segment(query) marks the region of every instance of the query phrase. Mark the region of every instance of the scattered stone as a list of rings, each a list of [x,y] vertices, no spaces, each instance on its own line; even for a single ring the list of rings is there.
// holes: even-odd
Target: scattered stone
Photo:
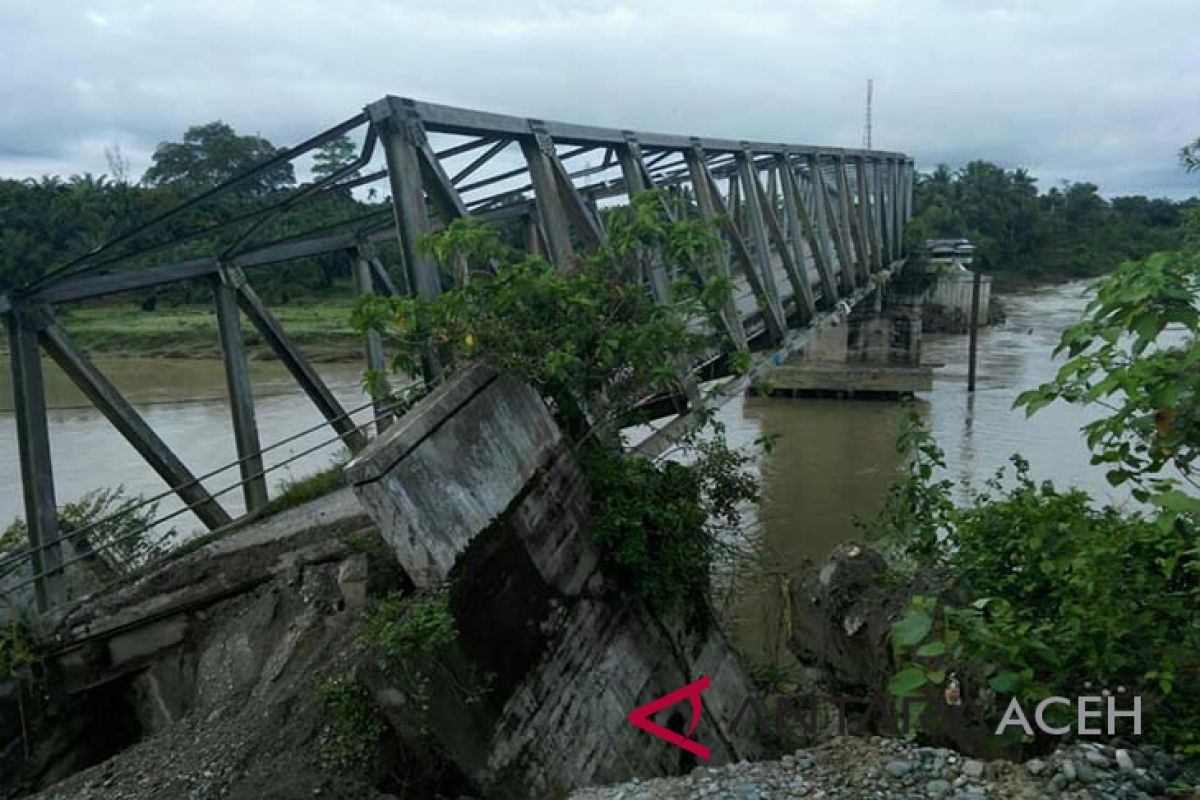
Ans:
[[[1079,743],[1064,744],[1055,752],[1026,762],[1021,770],[1006,762],[964,758],[950,751],[877,738],[840,737],[788,756],[779,762],[746,763],[711,769],[699,769],[681,778],[646,780],[640,784],[578,790],[570,800],[692,800],[696,798],[747,800],[772,800],[790,798],[820,798],[824,800],[1159,800],[1167,798],[1200,798],[1200,774],[1183,771],[1184,764],[1169,755],[1160,769],[1154,750],[1126,746],[1110,748]],[[1165,776],[1168,771],[1179,774],[1182,782],[1173,785]],[[1107,770],[1089,753],[1101,755],[1109,762]],[[798,764],[808,765],[803,775],[798,774]]]
[[[933,798],[942,798],[951,791],[951,785],[948,781],[941,779],[930,780],[926,785],[926,793]]]

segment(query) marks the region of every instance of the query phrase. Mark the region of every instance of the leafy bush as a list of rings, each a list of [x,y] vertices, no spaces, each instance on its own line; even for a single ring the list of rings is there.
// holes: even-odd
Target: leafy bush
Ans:
[[[1200,500],[1184,488],[1197,485],[1194,467],[1200,448],[1200,308],[1200,260],[1195,252],[1155,256],[1142,263],[1125,265],[1100,285],[1085,319],[1065,332],[1058,350],[1069,356],[1054,380],[1017,398],[1030,413],[1055,400],[1101,407],[1106,412],[1083,428],[1096,464],[1107,465],[1111,484],[1130,483],[1134,496],[1148,505],[1145,512],[1098,508],[1085,493],[1032,481],[1025,461],[1014,456],[1016,485],[1004,490],[998,477],[961,508],[952,503],[950,482],[933,477],[944,465],[941,452],[920,425],[910,425],[900,443],[915,455],[908,478],[891,490],[878,525],[922,568],[938,567],[951,576],[935,597],[916,598],[891,632],[900,667],[890,688],[897,696],[911,696],[929,685],[940,685],[951,671],[980,678],[991,690],[1034,702],[1051,695],[1093,695],[1097,686],[1142,697],[1154,739],[1200,753],[1200,566]]]
[[[451,588],[449,584],[442,585],[407,595],[392,594],[375,604],[366,621],[361,641],[376,655],[393,681],[408,699],[420,725],[426,725],[435,680],[452,688],[466,704],[481,702],[491,687],[492,676],[454,657],[460,633],[451,608]]]
[[[381,738],[387,729],[386,723],[364,688],[347,679],[334,678],[321,680],[317,685],[317,692],[323,702],[329,723],[321,735],[319,744],[322,755],[332,767],[342,770],[364,769],[372,765]]]
[[[1064,332],[1056,353],[1069,356],[1053,380],[1019,396],[1016,403],[1031,413],[1056,400],[1104,408],[1107,413],[1084,427],[1094,463],[1108,466],[1108,480],[1115,485],[1131,482],[1134,496],[1173,513],[1200,513],[1200,500],[1179,490],[1181,480],[1200,490],[1194,465],[1200,454],[1200,248],[1156,255],[1141,262],[1127,263],[1099,285],[1084,319]]]
[[[358,328],[380,330],[396,350],[392,369],[415,374],[431,351],[451,365],[475,358],[527,381],[542,394],[571,445],[575,447],[592,491],[594,529],[608,572],[658,609],[677,608],[680,598],[705,599],[720,526],[737,522],[738,505],[756,496],[755,482],[744,470],[749,456],[730,450],[711,419],[703,420],[676,464],[623,456],[619,430],[629,423],[639,403],[655,393],[687,394],[689,368],[713,348],[713,340],[695,323],[716,317],[729,299],[733,285],[717,266],[721,240],[684,205],[665,195],[648,191],[635,197],[629,205],[606,211],[608,244],[562,268],[507,246],[495,230],[473,219],[460,219],[422,243],[458,284],[431,303],[409,298],[367,296],[352,320]],[[646,276],[660,269],[673,279],[669,300],[660,303],[649,290]],[[745,367],[748,357],[722,341],[731,363]],[[366,382],[380,390],[379,376],[369,375]]]
[[[172,530],[156,530],[149,528],[156,516],[158,503],[145,504],[142,495],[130,495],[123,486],[91,491],[78,500],[64,505],[58,510],[58,524],[63,536],[70,536],[73,532],[88,529],[71,540],[71,548],[89,557],[80,562],[97,574],[102,579],[132,575],[164,552],[159,543],[172,535]],[[23,519],[15,519],[0,535],[0,554],[17,552],[27,546],[28,536],[26,524]]]
[[[363,635],[364,642],[392,659],[402,659],[415,654],[433,654],[454,642],[458,636],[457,626],[449,605],[449,587],[444,585],[436,589],[411,595],[392,594],[377,603],[368,617]]]
[[[1182,746],[1200,744],[1200,687],[1189,677],[1200,671],[1200,628],[1195,611],[1200,605],[1200,551],[1196,549],[1195,528],[1163,523],[1155,517],[1093,506],[1087,494],[1030,480],[1027,463],[1015,457],[1016,486],[1005,490],[998,479],[961,508],[953,508],[945,494],[935,504],[948,509],[933,549],[919,525],[912,540],[921,563],[946,567],[952,577],[935,598],[916,597],[891,632],[900,666],[889,689],[898,696],[910,696],[945,683],[948,674],[970,675],[994,691],[1032,703],[1052,695],[1071,696],[1098,694],[1101,686],[1141,696],[1154,738]]]

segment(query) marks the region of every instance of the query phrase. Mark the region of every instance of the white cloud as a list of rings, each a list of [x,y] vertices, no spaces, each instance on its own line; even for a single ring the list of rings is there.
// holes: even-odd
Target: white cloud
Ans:
[[[861,142],[864,82],[876,79],[875,139],[878,146],[911,152],[922,166],[980,158],[1031,168],[1046,186],[1062,179],[1092,179],[1107,192],[1192,193],[1196,183],[1174,169],[1174,151],[1200,132],[1196,115],[1200,6],[1153,0],[1132,4],[1110,0],[1039,2],[964,0],[820,0],[802,3],[772,0],[733,4],[694,0],[524,0],[427,3],[408,0],[351,0],[335,4],[313,0],[129,2],[54,3],[8,0],[0,14],[0,175],[104,170],[102,137],[120,142],[140,171],[157,141],[178,137],[186,126],[219,118],[283,144],[299,140],[388,93],[533,116],[651,130],[857,146]]]

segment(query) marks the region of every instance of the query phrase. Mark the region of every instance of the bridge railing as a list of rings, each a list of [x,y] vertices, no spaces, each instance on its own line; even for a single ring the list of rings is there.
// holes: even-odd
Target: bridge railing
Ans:
[[[0,312],[7,321],[25,510],[38,602],[44,608],[55,602],[54,579],[63,565],[40,354],[44,350],[162,478],[170,492],[210,530],[233,521],[217,497],[239,486],[250,514],[268,503],[266,475],[240,318],[244,314],[332,428],[335,438],[355,452],[366,444],[372,426],[356,424],[255,290],[250,277],[294,259],[342,256],[351,261],[355,293],[406,293],[432,301],[452,282],[419,244],[423,236],[465,215],[520,227],[526,247],[563,267],[581,250],[596,249],[607,239],[601,208],[651,188],[689,191],[692,212],[721,229],[727,246],[725,268],[739,290],[722,317],[723,335],[759,353],[758,366],[786,351],[841,302],[853,301],[872,288],[872,275],[903,257],[902,228],[911,215],[913,162],[902,153],[645,133],[495,114],[387,96],[353,117],[144,223],[0,300]],[[195,476],[70,337],[54,313],[63,304],[179,283],[206,283],[211,293],[231,408],[239,482],[214,493],[205,488],[210,475]],[[288,165],[305,169],[317,147],[344,136],[359,137],[357,158],[287,193],[255,193],[257,184]],[[365,196],[351,217],[305,229],[305,210],[332,199]],[[373,332],[364,340],[364,364],[375,371],[386,368],[383,340]],[[661,271],[648,275],[649,290],[667,300],[669,281]],[[388,424],[389,410],[375,405],[376,430]],[[373,202],[376,185],[387,187],[389,202]],[[423,379],[436,380],[440,366],[429,360]],[[235,214],[224,211],[231,196],[242,199]],[[686,398],[678,424],[698,399]],[[736,381],[718,395],[731,397]]]

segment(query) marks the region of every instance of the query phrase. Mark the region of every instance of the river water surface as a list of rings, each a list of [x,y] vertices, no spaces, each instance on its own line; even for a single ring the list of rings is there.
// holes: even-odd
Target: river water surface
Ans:
[[[925,337],[923,360],[946,365],[937,371],[934,389],[916,402],[946,453],[950,477],[980,484],[1018,451],[1031,462],[1034,476],[1083,487],[1100,497],[1121,502],[1089,460],[1078,429],[1087,419],[1076,409],[1056,404],[1028,420],[1010,407],[1017,393],[1050,378],[1057,366],[1050,355],[1061,331],[1079,317],[1086,302],[1086,285],[1076,282],[1004,296],[1009,321],[981,332],[979,390],[971,397],[965,387],[967,336],[935,335]],[[904,410],[900,403],[875,401],[797,400],[753,397],[735,400],[722,413],[735,441],[749,441],[762,433],[779,435],[779,445],[763,464],[764,502],[756,537],[781,575],[808,558],[821,558],[833,544],[855,535],[854,515],[871,515],[902,464],[892,445]],[[97,363],[198,476],[233,460],[235,455],[221,365],[214,360],[97,359]],[[54,468],[59,503],[76,499],[89,490],[123,484],[134,493],[155,494],[166,488],[123,439],[50,363],[46,362]],[[268,444],[320,423],[321,417],[278,362],[252,364],[262,443]],[[0,375],[0,527],[22,513],[16,438],[8,371]],[[318,367],[346,408],[364,404],[357,364],[331,364]],[[271,484],[326,467],[340,450],[332,444],[270,474]],[[326,428],[268,453],[267,465],[279,463],[330,438]],[[769,582],[743,588],[745,617],[777,614],[777,604],[752,601],[754,593],[775,591]],[[766,625],[747,619],[743,632],[749,647],[772,649]],[[204,482],[213,492],[237,481],[236,469]],[[221,498],[233,514],[242,511],[240,492],[234,490]],[[187,531],[197,524],[186,515],[169,523]],[[164,501],[162,512],[177,506]],[[369,410],[356,415],[365,423]]]

